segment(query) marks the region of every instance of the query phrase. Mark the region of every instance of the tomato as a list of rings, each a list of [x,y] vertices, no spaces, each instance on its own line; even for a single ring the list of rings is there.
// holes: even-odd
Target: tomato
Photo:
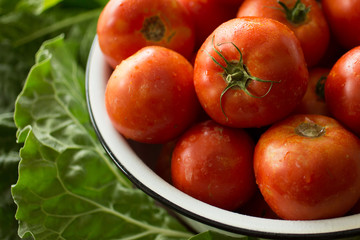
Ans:
[[[210,35],[212,31],[222,23],[230,19],[235,17],[237,9],[232,6],[227,6],[217,0],[177,0],[181,2],[190,13],[194,22],[195,27],[196,45],[195,49],[201,46],[204,40]]]
[[[237,8],[242,4],[243,0],[216,0],[219,2],[223,4],[231,6],[235,8]]]
[[[175,139],[168,142],[164,143],[161,147],[159,155],[156,161],[155,167],[154,170],[156,174],[169,183],[171,183],[171,162],[172,154],[178,139]]]
[[[335,64],[335,62],[348,50],[346,50],[336,41],[335,37],[331,34],[330,37],[329,45],[326,52],[325,53],[322,58],[315,67],[330,68]]]
[[[245,0],[239,9],[237,15],[238,17],[245,16],[251,16],[268,17],[279,21],[287,25],[295,33],[301,44],[308,67],[311,67],[317,64],[325,53],[330,39],[329,27],[319,4],[314,0],[287,0],[283,1],[267,0]]]
[[[260,191],[258,189],[251,199],[240,208],[237,212],[247,215],[252,216],[265,218],[274,219],[279,219],[279,218],[272,210],[266,202]]]
[[[327,116],[326,115],[293,115],[273,125],[260,138],[255,148],[254,155],[254,168],[256,180],[264,199],[278,216],[284,219],[302,220],[330,218],[341,216],[348,212],[360,198],[360,139],[346,129],[336,120]]]
[[[249,200],[255,192],[256,188],[252,164],[254,143],[247,133],[241,129],[234,129],[220,125],[211,120],[207,120],[194,126],[184,133],[176,144],[172,157],[171,168],[172,182],[175,187],[195,198],[210,204],[224,209],[231,210],[236,209]]]
[[[359,92],[360,86],[360,46],[350,50],[339,59],[332,68],[325,84],[325,99],[331,113],[334,117],[360,136],[360,96]]]
[[[267,18],[245,17],[230,20],[220,25],[206,40],[198,52],[195,60],[194,73],[194,79],[195,89],[202,107],[212,119],[219,123],[227,126],[244,128],[249,127],[259,127],[268,125],[288,115],[299,104],[307,89],[308,77],[308,72],[299,41],[289,28],[277,21]]]
[[[360,214],[360,199],[355,205],[349,212],[348,214],[350,215],[355,214]]]
[[[200,108],[193,85],[193,67],[183,56],[172,50],[163,47],[155,46],[149,46],[143,48],[133,55],[120,63],[111,75],[106,87],[105,98],[106,108],[110,119],[117,130],[127,138],[140,142],[147,143],[164,143],[178,136],[195,121]]]
[[[123,60],[130,56],[143,47],[153,45],[166,47],[178,52],[189,59],[193,51],[195,40],[193,23],[186,9],[176,0],[110,0],[102,11],[98,20],[97,31],[99,45],[108,63],[114,68]]]
[[[308,88],[303,99],[300,104],[295,111],[296,113],[309,114],[316,114],[325,115],[329,116],[330,114],[325,101],[325,95],[324,91],[326,79],[331,69],[325,68],[314,68],[309,71],[309,81]]]
[[[356,0],[322,0],[322,7],[330,27],[330,29],[337,40],[340,44],[348,50],[359,45],[360,45],[360,1]]]

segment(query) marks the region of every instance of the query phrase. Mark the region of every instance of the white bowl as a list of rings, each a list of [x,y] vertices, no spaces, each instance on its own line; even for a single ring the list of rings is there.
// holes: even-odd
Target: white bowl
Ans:
[[[201,232],[210,229],[225,233],[231,236],[242,236],[244,235],[267,238],[284,238],[289,239],[294,238],[303,239],[336,238],[360,235],[360,214],[324,220],[300,221],[294,221],[262,218],[245,215],[224,210],[210,205],[195,199],[180,191],[159,177],[146,163],[157,157],[157,152],[153,145],[148,147],[142,144],[137,144],[126,140],[114,129],[106,112],[104,98],[104,94],[107,80],[112,70],[106,63],[98,44],[97,37],[95,37],[92,48],[90,52],[86,73],[86,90],[87,102],[91,120],[100,141],[104,148],[115,163],[127,176],[134,184],[156,200],[178,213],[195,231]]]

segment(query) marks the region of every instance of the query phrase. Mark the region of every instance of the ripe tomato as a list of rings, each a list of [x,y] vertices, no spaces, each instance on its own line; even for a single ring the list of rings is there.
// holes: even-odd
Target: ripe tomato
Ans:
[[[190,13],[194,22],[195,27],[196,45],[195,49],[198,49],[204,41],[211,33],[212,31],[222,23],[235,17],[236,15],[237,8],[236,8],[225,5],[217,0],[177,0],[181,2]]]
[[[329,45],[326,52],[325,53],[322,58],[315,67],[326,68],[331,68],[335,63],[347,50],[344,49],[336,40],[333,36],[332,34],[330,37]]]
[[[140,142],[149,143],[162,143],[174,138],[180,134],[195,121],[200,107],[194,90],[193,79],[193,67],[183,56],[172,50],[163,47],[155,46],[149,46],[143,48],[133,55],[119,64],[112,74],[107,84],[105,95],[106,108],[109,116],[116,129],[127,138]]]
[[[255,148],[254,157],[254,168],[256,180],[264,199],[278,216],[285,219],[293,219],[300,220],[328,218],[341,216],[350,210],[359,199],[360,195],[360,140],[333,118],[321,115],[292,115],[269,128],[260,138]]]
[[[234,210],[249,200],[255,192],[256,188],[252,164],[254,143],[245,131],[241,129],[233,129],[218,124],[211,120],[207,120],[194,126],[184,133],[176,145],[172,157],[171,168],[172,178],[172,182],[175,187],[193,197],[215,206],[229,210]]]
[[[141,48],[146,46],[153,45],[163,46],[176,51],[188,58],[190,58],[193,50],[195,41],[193,24],[187,11],[177,0],[110,0],[102,11],[98,21],[97,30],[99,45],[109,64],[115,68],[120,62],[133,54]]]
[[[314,68],[309,71],[309,81],[308,88],[303,99],[295,111],[296,113],[309,114],[317,114],[330,116],[330,114],[325,101],[325,95],[324,91],[326,79],[331,69],[325,68]]]
[[[360,86],[360,46],[350,50],[341,57],[332,68],[325,84],[325,99],[330,111],[334,117],[360,136],[360,96],[359,92]]]
[[[171,183],[171,162],[172,154],[178,139],[175,139],[163,144],[160,149],[159,155],[156,161],[154,170],[156,174],[169,183]]]
[[[242,4],[243,0],[216,0],[219,2],[223,4],[231,6],[237,9],[238,9],[238,7]]]
[[[287,0],[283,1],[267,0],[245,0],[239,9],[237,15],[238,17],[245,16],[251,16],[268,17],[279,21],[287,25],[295,33],[301,44],[308,67],[311,67],[317,64],[325,53],[326,52],[330,37],[329,28],[327,22],[319,5],[315,0]]]
[[[355,205],[349,212],[348,214],[350,215],[355,214],[360,214],[360,199]]]
[[[340,44],[348,50],[359,45],[360,45],[360,1],[356,0],[322,0],[322,7],[325,15],[329,24],[331,30],[333,34]]]
[[[195,89],[201,104],[210,117],[221,124],[234,127],[259,127],[270,124],[288,115],[298,105],[306,91],[308,80],[308,72],[302,51],[298,40],[289,28],[277,21],[267,18],[245,17],[230,20],[220,25],[207,39],[199,50],[195,60],[194,75]]]
[[[264,218],[275,219],[279,219],[279,218],[272,210],[266,202],[260,191],[257,189],[256,193],[253,196],[253,197],[238,210],[236,211],[242,214],[258,217]]]

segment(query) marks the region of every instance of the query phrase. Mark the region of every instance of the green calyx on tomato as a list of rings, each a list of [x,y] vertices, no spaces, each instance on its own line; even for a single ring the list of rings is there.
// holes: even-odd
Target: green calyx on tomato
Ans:
[[[142,29],[140,31],[147,40],[157,42],[162,40],[165,34],[165,30],[166,30],[165,26],[163,22],[160,18],[159,16],[151,16],[153,17],[146,18],[144,21]]]
[[[315,87],[316,95],[320,98],[318,99],[325,100],[325,82],[327,78],[326,76],[321,76],[317,82],[316,85],[316,89]]]
[[[214,45],[214,35],[212,39],[213,45],[213,50],[226,62],[226,66],[221,65],[215,58],[205,51],[217,65],[221,67],[224,71],[223,75],[227,85],[220,95],[220,104],[223,114],[227,117],[222,106],[222,99],[227,91],[233,88],[238,88],[244,91],[248,95],[255,98],[262,98],[266,96],[270,91],[274,83],[279,81],[265,80],[261,79],[251,75],[248,70],[246,66],[243,62],[242,52],[240,50],[233,42],[226,42],[217,44],[216,46],[220,46],[224,44],[232,44],[239,53],[240,57],[239,61],[228,61],[221,53],[221,51],[217,50]],[[251,80],[263,82],[271,83],[266,93],[260,96],[253,95],[247,88],[248,85]]]
[[[309,138],[315,138],[323,136],[326,132],[325,127],[324,127],[313,122],[304,122],[300,124],[295,128],[295,132],[297,135]]]
[[[305,7],[307,6],[300,1],[302,0],[297,0],[293,8],[288,8],[284,2],[278,1],[278,5],[279,3],[283,9],[281,9],[285,12],[287,20],[294,24],[300,24],[306,21],[307,15],[311,8],[311,6],[307,7]]]

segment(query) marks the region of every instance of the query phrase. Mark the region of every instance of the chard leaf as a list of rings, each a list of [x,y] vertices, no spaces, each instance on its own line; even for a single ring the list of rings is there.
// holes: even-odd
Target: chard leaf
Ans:
[[[17,100],[15,110],[15,122],[18,129],[18,141],[25,143],[20,152],[19,176],[18,181],[12,188],[13,197],[18,207],[16,217],[19,222],[19,236],[24,237],[32,236],[36,239],[102,239],[186,239],[193,235],[163,208],[156,205],[154,200],[138,189],[132,187],[131,183],[109,159],[97,139],[90,122],[85,101],[84,82],[84,70],[76,61],[76,49],[73,44],[68,44],[61,36],[44,43],[37,54],[35,66],[31,69],[23,89]]]
[[[56,5],[63,0],[22,0],[17,4],[17,8],[20,9],[25,9],[34,13],[35,14],[39,14]]]
[[[10,191],[11,189],[10,185],[16,183],[17,177],[17,169],[18,163],[20,159],[18,153],[19,149],[19,145],[15,141],[14,137],[16,133],[16,128],[13,122],[13,113],[4,113],[0,115],[0,173],[0,220],[0,239],[5,240],[9,240],[20,239],[17,235],[16,231],[13,230],[17,228],[17,222],[14,217],[14,214],[16,210],[16,206],[13,201]]]
[[[98,15],[100,14],[101,8],[94,9],[90,10],[81,8],[67,8],[55,7],[46,11],[39,15],[35,15],[25,9],[16,10],[17,0],[11,1],[0,0],[0,74],[2,77],[0,84],[0,113],[10,112],[14,112],[14,103],[23,86],[23,84],[32,65],[34,65],[34,56],[44,40],[57,36],[61,33],[66,33],[67,39],[81,46],[77,53],[80,60],[80,65],[85,66],[92,39],[95,34]],[[10,2],[13,4],[5,4]]]

